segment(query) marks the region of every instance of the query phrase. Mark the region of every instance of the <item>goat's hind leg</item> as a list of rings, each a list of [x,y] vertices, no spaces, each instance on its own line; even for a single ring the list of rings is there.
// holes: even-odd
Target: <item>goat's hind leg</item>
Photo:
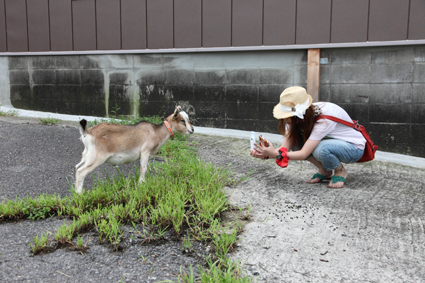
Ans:
[[[85,147],[83,152],[82,154],[82,158],[80,162],[75,166],[75,169],[78,170],[85,162],[86,155],[88,150],[87,151],[87,147]]]
[[[84,181],[87,175],[93,171],[100,165],[106,161],[106,159],[100,159],[90,158],[90,155],[86,160],[83,166],[77,169],[76,174],[76,178],[75,187],[76,193],[80,194],[82,191]]]

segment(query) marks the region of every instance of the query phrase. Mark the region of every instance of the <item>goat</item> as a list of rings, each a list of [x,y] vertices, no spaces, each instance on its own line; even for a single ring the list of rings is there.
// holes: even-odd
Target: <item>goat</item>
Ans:
[[[91,128],[86,129],[87,121],[84,119],[80,121],[80,129],[81,139],[85,147],[82,156],[81,162],[76,165],[76,180],[75,185],[76,193],[81,193],[84,181],[87,175],[105,162],[114,165],[120,165],[134,162],[140,159],[140,174],[139,183],[144,182],[145,174],[147,170],[148,161],[150,154],[156,154],[160,148],[170,137],[174,137],[173,132],[191,134],[195,131],[189,120],[187,113],[182,110],[180,106],[177,106],[173,114],[168,117],[159,125],[148,122],[142,121],[134,125],[121,125],[106,123],[101,123]]]

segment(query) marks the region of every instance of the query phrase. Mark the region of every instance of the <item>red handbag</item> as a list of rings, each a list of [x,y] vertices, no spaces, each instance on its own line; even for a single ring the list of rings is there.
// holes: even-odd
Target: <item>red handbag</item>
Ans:
[[[374,159],[376,150],[380,147],[374,144],[366,130],[362,125],[358,124],[358,121],[354,120],[353,119],[353,123],[348,122],[344,120],[331,116],[325,115],[321,115],[316,118],[316,121],[320,119],[328,119],[345,125],[351,127],[356,130],[362,133],[362,134],[366,140],[366,142],[363,156],[356,162],[360,162],[358,163],[370,161]]]

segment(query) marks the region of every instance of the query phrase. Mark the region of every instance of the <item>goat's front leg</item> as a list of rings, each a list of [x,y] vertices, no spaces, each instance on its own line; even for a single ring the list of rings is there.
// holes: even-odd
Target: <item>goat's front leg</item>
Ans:
[[[143,152],[141,153],[140,162],[140,174],[139,183],[144,182],[145,180],[145,176],[147,169],[149,157],[149,152]]]

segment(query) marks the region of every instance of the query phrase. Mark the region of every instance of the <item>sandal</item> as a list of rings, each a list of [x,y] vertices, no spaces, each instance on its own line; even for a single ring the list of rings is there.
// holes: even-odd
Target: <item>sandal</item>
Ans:
[[[345,178],[341,176],[335,176],[335,175],[331,177],[331,181],[328,186],[328,188],[343,188],[346,181],[346,178]],[[344,183],[340,186],[334,186],[335,182],[336,184],[337,182],[341,182]]]
[[[320,183],[322,181],[326,179],[327,180],[331,179],[331,176],[329,176],[325,177],[325,176],[319,173],[315,173],[307,183],[313,184]],[[317,182],[311,182],[311,180],[317,179],[315,178],[319,178],[319,181]]]

